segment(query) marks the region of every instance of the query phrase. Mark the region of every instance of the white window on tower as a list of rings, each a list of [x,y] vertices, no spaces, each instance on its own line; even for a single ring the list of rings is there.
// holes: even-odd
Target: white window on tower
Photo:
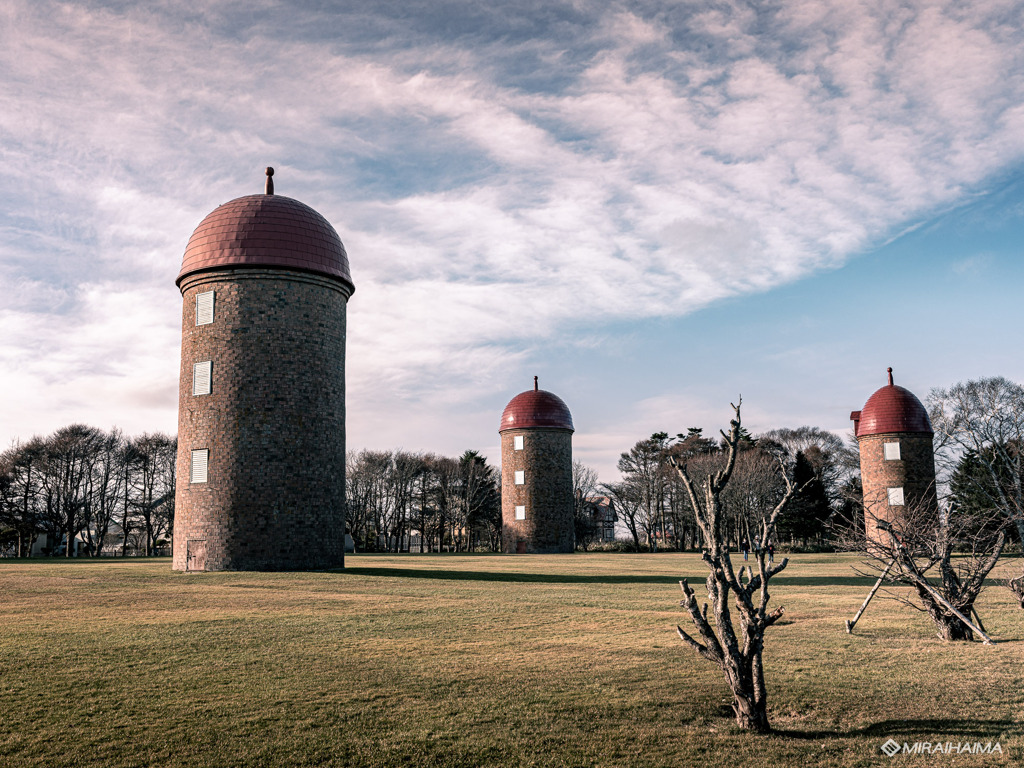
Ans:
[[[196,295],[196,325],[212,324],[214,317],[214,291],[201,293]]]
[[[207,395],[211,393],[212,379],[212,361],[206,361],[195,363],[193,369],[193,395]]]
[[[523,450],[524,446],[524,436],[520,435],[516,435],[518,436],[514,436],[514,450]]]
[[[525,505],[517,505],[515,508],[515,520],[525,520],[526,516]]]
[[[904,491],[903,487],[896,487],[894,488],[888,488],[888,500],[889,506],[904,506]]]
[[[516,485],[525,485],[525,473],[522,469],[515,472],[514,481]]]
[[[208,471],[209,449],[191,450],[191,460],[190,483],[207,483]]]
[[[884,460],[900,460],[901,456],[900,451],[900,446],[899,442],[886,442],[884,445]]]

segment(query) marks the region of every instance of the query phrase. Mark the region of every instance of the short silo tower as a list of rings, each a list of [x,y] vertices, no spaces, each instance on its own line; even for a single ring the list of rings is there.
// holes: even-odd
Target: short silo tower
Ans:
[[[572,473],[572,434],[574,430],[571,414],[565,403],[553,393],[540,390],[534,376],[534,388],[515,396],[504,409],[500,426],[502,465],[502,485],[503,551],[507,553],[572,553],[575,546]]]
[[[937,511],[933,433],[926,410],[920,400],[910,391],[893,383],[892,368],[888,368],[888,385],[876,391],[867,401],[862,410],[851,413],[859,448],[865,515],[865,530],[868,541],[889,545],[888,534],[879,529],[879,523],[897,521],[908,509]]]
[[[244,196],[221,205],[201,222],[189,240],[177,282],[183,301],[176,499],[173,544],[174,570],[279,570],[331,568],[344,566],[345,510],[345,356],[347,300],[353,292],[347,255],[338,234],[325,218],[302,202],[273,194],[273,169],[267,168],[267,194]]]

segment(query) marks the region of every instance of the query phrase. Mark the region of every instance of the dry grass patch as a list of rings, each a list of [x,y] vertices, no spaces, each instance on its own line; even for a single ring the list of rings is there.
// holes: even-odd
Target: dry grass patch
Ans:
[[[673,634],[684,618],[677,579],[702,580],[702,565],[696,555],[605,555],[541,556],[355,556],[344,573],[172,573],[168,561],[0,562],[0,766],[60,766],[589,765],[600,766],[889,765],[879,748],[887,740],[1000,740],[1004,756],[896,758],[901,765],[1014,765],[1024,761],[1024,616],[999,586],[984,592],[978,607],[993,635],[1005,642],[993,647],[942,644],[927,618],[891,601],[874,603],[851,637],[842,622],[856,611],[871,582],[854,574],[847,557],[803,555],[773,581],[773,605],[787,605],[786,622],[769,630],[766,660],[774,736],[739,733],[723,710],[728,692],[716,669],[696,658]]]

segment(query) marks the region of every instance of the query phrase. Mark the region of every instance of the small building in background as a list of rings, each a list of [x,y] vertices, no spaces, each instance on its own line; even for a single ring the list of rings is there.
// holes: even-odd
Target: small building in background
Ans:
[[[888,368],[888,384],[872,394],[862,409],[851,413],[859,448],[865,519],[865,533],[869,543],[891,544],[885,525],[902,519],[908,510],[938,513],[932,427],[925,408],[919,399],[910,391],[893,383],[892,368]]]
[[[335,568],[345,564],[345,354],[347,301],[354,291],[346,252],[336,231],[324,217],[302,202],[273,194],[273,169],[267,168],[267,193],[237,198],[218,207],[199,224],[188,243],[177,282],[183,301],[177,468],[172,568],[179,570],[281,570]]]
[[[583,508],[585,513],[584,523],[587,527],[592,542],[597,544],[615,541],[615,524],[618,520],[614,505],[614,499],[606,495],[585,497]]]
[[[572,553],[575,547],[574,506],[572,475],[572,436],[574,428],[569,408],[557,395],[540,389],[534,376],[534,388],[515,396],[504,409],[499,429],[502,461],[501,499],[502,509],[502,546],[505,553]]]

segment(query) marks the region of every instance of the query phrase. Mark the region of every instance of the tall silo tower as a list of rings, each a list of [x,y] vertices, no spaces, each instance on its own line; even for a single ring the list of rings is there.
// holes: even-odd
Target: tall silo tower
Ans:
[[[888,384],[879,389],[868,399],[862,410],[850,413],[859,447],[865,514],[865,528],[868,541],[890,544],[889,536],[877,528],[880,521],[892,522],[900,518],[909,506],[937,511],[933,433],[927,413],[921,401],[910,391],[893,383],[892,368],[888,368]]]
[[[572,473],[572,434],[574,430],[571,414],[565,403],[556,394],[538,389],[537,376],[533,388],[514,397],[503,410],[500,427],[502,464],[502,484],[503,550],[507,553],[572,553],[575,546]]]
[[[268,168],[266,194],[241,197],[221,205],[201,222],[189,240],[177,281],[183,300],[176,498],[172,567],[177,570],[275,570],[332,568],[344,566],[345,506],[345,354],[347,301],[354,291],[346,252],[336,231],[325,218],[302,202],[273,194],[273,169]]]

